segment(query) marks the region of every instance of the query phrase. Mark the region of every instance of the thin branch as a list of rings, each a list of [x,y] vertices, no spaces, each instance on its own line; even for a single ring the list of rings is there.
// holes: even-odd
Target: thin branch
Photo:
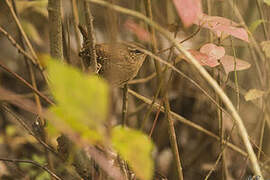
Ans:
[[[78,29],[77,26],[79,25],[79,21],[78,10],[76,0],[70,0],[72,5],[72,10],[73,26],[75,34],[77,48],[77,52],[79,52],[81,48],[80,38],[80,34]]]
[[[46,125],[46,121],[42,116],[42,106],[40,101],[40,97],[36,94],[34,92],[34,97],[38,111],[39,119],[38,117],[37,122],[41,124],[41,130],[39,135],[44,142],[47,143],[47,133],[44,127],[45,123]],[[29,62],[26,57],[24,57],[25,59],[26,64],[31,81],[33,87],[38,90],[37,84],[36,81],[36,77],[32,66]],[[50,170],[54,170],[52,160],[50,157],[51,157],[47,148],[44,148],[48,165],[50,169]],[[16,5],[14,0],[12,0],[13,7],[12,8],[12,9],[14,13],[14,18],[16,21],[16,17],[18,21],[19,19],[19,17],[17,13]],[[19,31],[20,41],[22,46],[25,51],[26,49],[24,42],[24,36],[18,27]],[[35,56],[36,56],[34,51],[31,47],[30,49],[32,52],[34,57]],[[31,44],[29,45],[31,46]],[[44,77],[45,79],[45,76]]]
[[[2,105],[3,109],[3,110],[12,115],[27,132],[36,139],[39,143],[43,145],[44,147],[45,148],[49,150],[54,154],[57,156],[58,156],[57,152],[49,145],[45,142],[36,136],[35,137],[35,133],[32,130],[25,122],[25,121],[16,114],[9,109],[6,105]]]
[[[172,119],[171,115],[170,111],[171,113],[168,97],[168,95],[166,91],[163,99],[164,103],[164,107],[166,116],[168,123],[169,133],[169,137],[171,145],[171,146],[174,156],[177,169],[178,178],[181,180],[185,179],[184,178],[183,175],[183,171],[181,161],[181,157],[179,153],[177,137],[176,136],[173,119]]]
[[[196,36],[194,35],[196,35],[200,32],[201,28],[201,27],[200,25],[197,29],[197,30],[187,37],[179,42],[179,44],[181,44],[190,39],[194,37]],[[171,47],[163,49],[158,52],[158,54],[160,54],[166,51],[171,49],[171,48],[175,46],[171,46]]]
[[[157,100],[160,93],[161,89],[163,85],[164,78],[161,78],[161,81],[159,83],[157,88],[156,89],[156,93],[155,91],[154,97],[151,104],[150,105],[150,106],[147,111],[146,114],[145,114],[143,119],[141,125],[140,129],[143,130],[146,123],[147,122],[150,115],[152,111],[153,106],[156,101]]]
[[[240,22],[240,24],[244,27],[247,32],[249,32],[248,26],[246,25],[244,20],[240,12],[239,11],[239,10],[234,3],[233,0],[230,0],[228,1],[236,16]],[[265,62],[266,60],[264,55],[263,52],[262,52],[260,47],[252,34],[253,33],[249,33],[251,42],[250,42],[255,49],[259,56],[259,58],[263,61],[261,62]]]
[[[150,24],[146,24],[148,25],[148,28],[151,34],[151,41],[152,47],[151,47],[154,53],[154,54],[158,53],[157,45],[156,34],[155,28],[153,28]],[[152,16],[152,7],[151,7],[152,5],[151,0],[144,0],[146,15],[152,22],[153,17]],[[161,69],[159,62],[155,61],[154,61],[157,74],[157,78],[159,82],[160,81],[160,77]]]
[[[12,36],[7,33],[9,32],[6,32],[0,25],[0,31],[3,35],[7,37],[7,38],[11,43],[18,51],[20,53],[24,56],[31,61],[32,64],[38,66],[39,69],[42,70],[43,70],[42,66],[39,66],[41,65],[36,62],[38,61],[33,58],[25,51],[23,49],[16,41]]]
[[[149,137],[151,137],[153,133],[157,123],[160,112],[162,106],[160,106],[156,113],[153,123],[152,127],[149,134]]]
[[[171,145],[175,160],[176,164],[177,170],[178,179],[183,180],[184,178],[183,174],[183,170],[181,162],[181,158],[178,147],[178,143],[175,130],[174,123],[170,113],[171,109],[170,107],[170,103],[168,97],[168,92],[170,87],[166,86],[163,86],[163,88],[161,92],[161,95],[163,99],[166,117],[166,118],[168,122],[169,136]],[[168,60],[170,60],[172,57],[174,48],[172,47],[169,54]],[[173,75],[173,71],[171,71],[168,80],[168,82],[163,85],[171,83],[169,83],[171,80]],[[177,31],[174,35],[175,39],[177,35]],[[168,68],[166,65],[166,69],[165,72],[166,72]],[[163,80],[165,80],[165,76],[164,74]],[[174,63],[175,65],[175,60]]]
[[[213,166],[204,179],[204,180],[208,180],[211,175],[216,168],[222,157],[223,153],[222,154],[223,150],[219,155],[216,161],[215,162],[214,166]]]
[[[37,60],[38,59],[36,54],[26,34],[23,29],[21,24],[15,13],[13,8],[12,7],[12,6],[9,1],[10,0],[5,0],[6,3],[11,13],[14,20],[15,20],[16,24],[18,27],[27,45],[30,50],[31,53],[34,58],[35,59]],[[39,63],[39,61],[35,61],[38,63]]]
[[[256,0],[256,4],[260,15],[260,19],[266,20],[264,19],[266,19],[264,13],[263,14],[262,4],[261,6],[262,1]],[[269,35],[267,31],[266,23],[264,22],[262,22],[264,35],[266,40],[269,40]]]
[[[155,77],[157,75],[155,71],[154,73],[153,73],[150,75],[144,78],[135,79],[128,81],[128,84],[134,84],[145,83],[149,81]]]
[[[0,161],[3,161],[17,163],[23,163],[32,164],[37,167],[41,169],[42,169],[47,172],[53,177],[58,180],[64,180],[58,176],[53,172],[46,167],[42,165],[41,165],[37,162],[30,160],[26,160],[14,159],[4,158],[0,158]]]
[[[96,50],[95,46],[96,44],[96,40],[94,30],[93,21],[93,17],[91,13],[90,5],[91,4],[86,1],[84,1],[85,15],[85,20],[88,33],[86,34],[88,34],[87,38],[88,42],[85,44],[87,44],[87,48],[89,48],[89,51],[91,55],[90,60],[90,67],[93,72],[96,73],[98,69],[97,58]]]
[[[172,69],[178,73],[180,75],[189,81],[196,87],[204,93],[210,100],[211,101],[220,109],[225,113],[229,116],[227,117],[233,117],[222,107],[208,94],[206,90],[205,90],[196,82],[181,71],[174,66],[173,64],[169,63],[163,59],[155,55],[151,52],[147,50],[141,48],[137,46],[136,48],[142,52],[150,56],[156,60],[164,64],[168,67]],[[166,66],[162,71],[163,73],[166,69]]]
[[[64,59],[63,56],[63,51],[62,32],[62,27],[61,12],[61,8],[62,0],[49,0],[48,3],[48,9],[49,21],[49,25],[50,49],[50,53],[52,57],[62,60]]]
[[[72,10],[73,26],[75,34],[77,48],[77,52],[78,54],[81,48],[80,35],[78,28],[79,23],[78,10],[76,0],[71,0],[72,2],[71,1],[72,6]],[[83,72],[85,72],[85,69],[84,64],[82,58],[79,58],[80,64]]]
[[[170,111],[170,113],[172,116],[172,117],[186,125],[191,127],[213,138],[219,141],[220,141],[220,137],[211,132],[204,128],[187,119],[172,111]],[[152,102],[153,101],[141,95],[130,89],[127,91],[132,95],[139,99],[148,104],[151,104]],[[226,142],[224,139],[223,142],[225,144],[232,149],[244,156],[248,156],[248,154],[236,146],[230,143],[231,142]],[[156,104],[155,102],[154,107],[157,111],[160,107],[160,111],[163,112],[164,112],[164,107],[157,103]]]
[[[3,64],[0,61],[0,68],[4,69],[6,71],[12,75],[17,79],[20,81],[32,90],[43,99],[51,105],[55,105],[54,104],[49,98],[44,95],[38,90],[29,83],[16,73],[12,71]]]

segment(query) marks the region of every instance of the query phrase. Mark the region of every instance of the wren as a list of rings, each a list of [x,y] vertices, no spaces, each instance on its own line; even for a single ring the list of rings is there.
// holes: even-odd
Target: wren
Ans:
[[[146,55],[137,48],[138,46],[133,43],[103,43],[101,44],[96,44],[97,63],[98,63],[100,67],[98,73],[100,75],[106,79],[111,85],[120,87],[136,76],[146,57]],[[83,60],[88,67],[91,66],[91,62],[89,62],[91,56],[90,51],[88,45],[86,31],[81,27],[79,27],[84,38],[84,43],[79,55]]]

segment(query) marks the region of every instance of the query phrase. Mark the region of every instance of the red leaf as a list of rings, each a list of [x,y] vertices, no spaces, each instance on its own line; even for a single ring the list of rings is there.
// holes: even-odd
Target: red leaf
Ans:
[[[173,0],[175,6],[179,16],[181,19],[185,27],[188,27],[195,23],[202,14],[201,1],[202,0]]]
[[[203,18],[198,19],[195,23],[196,24],[209,29],[213,31],[219,37],[223,35],[230,35],[242,40],[249,42],[248,38],[248,34],[246,30],[243,28],[238,28],[239,24],[236,23],[226,18],[215,16],[209,16],[205,14],[201,17]]]
[[[207,54],[194,50],[190,50],[192,49],[188,50],[200,64],[204,66],[214,67],[218,65],[219,65],[219,63],[216,58],[208,56]]]
[[[143,41],[149,42],[150,40],[150,36],[148,32],[149,31],[147,31],[143,28],[138,25],[138,24],[131,20],[127,20],[124,25],[128,30],[135,34],[137,35],[135,36],[139,37],[137,38]]]
[[[216,46],[215,44],[209,43],[204,45],[200,48],[200,52],[203,53],[204,53],[211,57],[216,59],[217,60],[222,58],[225,54],[225,49],[221,46]]]
[[[247,69],[251,66],[248,62],[238,59],[239,58],[235,58],[232,56],[226,55],[222,57],[220,61],[224,68],[226,74],[227,74],[232,71],[234,71],[235,68],[237,72],[238,71]],[[236,68],[235,65],[235,60],[236,62]]]

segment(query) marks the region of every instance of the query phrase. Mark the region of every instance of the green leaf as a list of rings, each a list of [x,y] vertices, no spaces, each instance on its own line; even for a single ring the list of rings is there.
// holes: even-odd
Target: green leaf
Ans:
[[[112,142],[113,146],[118,152],[123,159],[127,161],[127,162],[133,170],[139,179],[148,180],[152,179],[153,173],[153,166],[154,166],[151,154],[153,147],[153,145],[151,141],[148,136],[139,131],[127,128],[119,127],[115,127],[112,131]]]
[[[270,5],[270,0],[263,0],[263,2],[267,4],[269,7]]]
[[[265,23],[266,21],[262,19],[258,19],[260,20],[257,20],[253,22],[252,23],[249,27],[249,31],[252,33],[254,33],[257,28],[261,23]]]
[[[52,124],[49,120],[47,123],[46,129],[48,133],[48,135],[52,136],[50,137],[55,137],[55,138],[59,136],[59,134],[60,134],[62,133],[58,131],[60,130],[58,129],[53,125],[55,124]]]
[[[50,174],[45,171],[42,172],[42,173],[38,175],[35,179],[38,180],[47,180],[51,179],[50,175],[48,175]]]
[[[6,134],[9,136],[14,136],[15,135],[17,130],[16,130],[15,126],[11,125],[8,125],[6,128]]]
[[[107,117],[108,111],[108,86],[104,80],[97,76],[93,75],[87,75],[72,67],[64,64],[57,60],[48,60],[48,70],[49,74],[50,86],[52,93],[58,105],[50,108],[50,111],[54,113],[57,117],[63,121],[63,127],[67,125],[72,128],[72,130],[78,133],[83,137],[91,141],[99,141],[102,139],[104,132],[104,124]],[[56,128],[62,128],[59,122]]]
[[[40,156],[36,154],[33,154],[32,157],[32,159],[36,162],[40,164],[45,164],[46,162],[46,160],[44,156]]]

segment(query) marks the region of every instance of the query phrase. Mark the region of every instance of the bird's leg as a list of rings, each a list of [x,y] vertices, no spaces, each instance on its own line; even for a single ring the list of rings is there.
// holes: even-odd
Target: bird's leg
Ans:
[[[122,113],[122,126],[126,126],[127,117],[128,101],[128,92],[127,94],[128,90],[128,85],[129,84],[125,83],[123,89],[123,98]]]

